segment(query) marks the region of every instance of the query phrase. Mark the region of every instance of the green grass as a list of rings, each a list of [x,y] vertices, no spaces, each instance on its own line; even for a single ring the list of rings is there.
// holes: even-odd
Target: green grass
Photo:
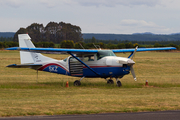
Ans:
[[[31,69],[20,69],[10,68],[4,67],[10,64],[20,64],[19,56],[19,52],[15,51],[0,51],[0,116],[15,116],[38,115],[80,114],[87,114],[113,112],[132,112],[151,111],[174,110],[179,110],[180,108],[180,64],[180,53],[156,52],[145,52],[137,53],[134,60],[135,60],[136,64],[134,67],[137,77],[137,81],[135,82],[131,74],[124,76],[121,80],[123,86],[119,88],[116,84],[112,85],[107,85],[105,79],[95,78],[83,78],[81,86],[77,87],[73,87],[73,82],[79,78],[60,75],[44,72],[39,72],[38,80],[37,81],[36,71]],[[58,59],[63,59],[69,55],[50,55],[46,55]],[[144,84],[147,79],[150,85],[147,88]],[[117,56],[122,56],[126,57],[130,54],[117,54]],[[69,82],[69,88],[64,88],[67,81]]]

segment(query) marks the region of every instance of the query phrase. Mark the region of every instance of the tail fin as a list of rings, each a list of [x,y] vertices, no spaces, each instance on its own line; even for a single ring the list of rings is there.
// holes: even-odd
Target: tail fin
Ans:
[[[21,64],[31,64],[40,63],[42,62],[56,60],[51,58],[41,55],[43,54],[30,52],[20,51]],[[28,34],[19,34],[18,37],[19,43],[19,47],[31,48],[35,48],[34,44],[32,43],[31,39]]]

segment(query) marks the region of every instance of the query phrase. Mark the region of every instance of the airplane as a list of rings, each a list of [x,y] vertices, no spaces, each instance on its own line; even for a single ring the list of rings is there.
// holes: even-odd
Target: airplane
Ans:
[[[81,84],[81,80],[86,77],[87,78],[104,78],[107,82],[109,84],[114,84],[114,82],[112,78],[116,78],[116,83],[118,87],[122,86],[122,85],[119,79],[128,74],[131,72],[132,76],[136,82],[136,76],[134,71],[133,66],[136,63],[132,60],[136,52],[150,51],[167,50],[176,50],[176,48],[174,47],[149,48],[140,48],[136,47],[135,49],[119,49],[107,50],[103,50],[77,49],[73,49],[51,48],[36,48],[32,42],[30,36],[27,34],[19,34],[18,37],[19,43],[19,47],[16,47],[6,48],[6,50],[19,50],[20,52],[20,56],[21,64],[12,64],[7,66],[7,67],[16,68],[30,68],[39,71],[43,71],[60,74],[77,77],[82,77],[78,80],[74,81],[74,86],[80,86]],[[63,60],[57,60],[43,55],[40,53],[53,54],[68,54],[71,55]],[[118,57],[114,54],[117,53],[127,53],[125,52],[129,52],[131,53],[128,58],[122,57]],[[110,79],[107,80],[107,78],[111,78]]]

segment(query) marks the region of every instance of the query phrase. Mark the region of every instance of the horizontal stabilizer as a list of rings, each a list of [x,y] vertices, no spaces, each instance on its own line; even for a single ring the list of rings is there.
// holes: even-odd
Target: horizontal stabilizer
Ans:
[[[22,64],[18,65],[16,64],[12,64],[5,67],[19,68],[29,68],[36,69],[36,70],[42,66],[42,64]]]

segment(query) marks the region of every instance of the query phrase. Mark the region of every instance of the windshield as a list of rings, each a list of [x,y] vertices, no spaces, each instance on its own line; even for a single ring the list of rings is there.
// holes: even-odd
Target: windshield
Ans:
[[[67,58],[66,58],[62,61],[66,62],[67,60]]]
[[[100,50],[102,51],[98,51],[97,56],[97,60],[98,60],[106,56],[117,56],[110,50]]]

